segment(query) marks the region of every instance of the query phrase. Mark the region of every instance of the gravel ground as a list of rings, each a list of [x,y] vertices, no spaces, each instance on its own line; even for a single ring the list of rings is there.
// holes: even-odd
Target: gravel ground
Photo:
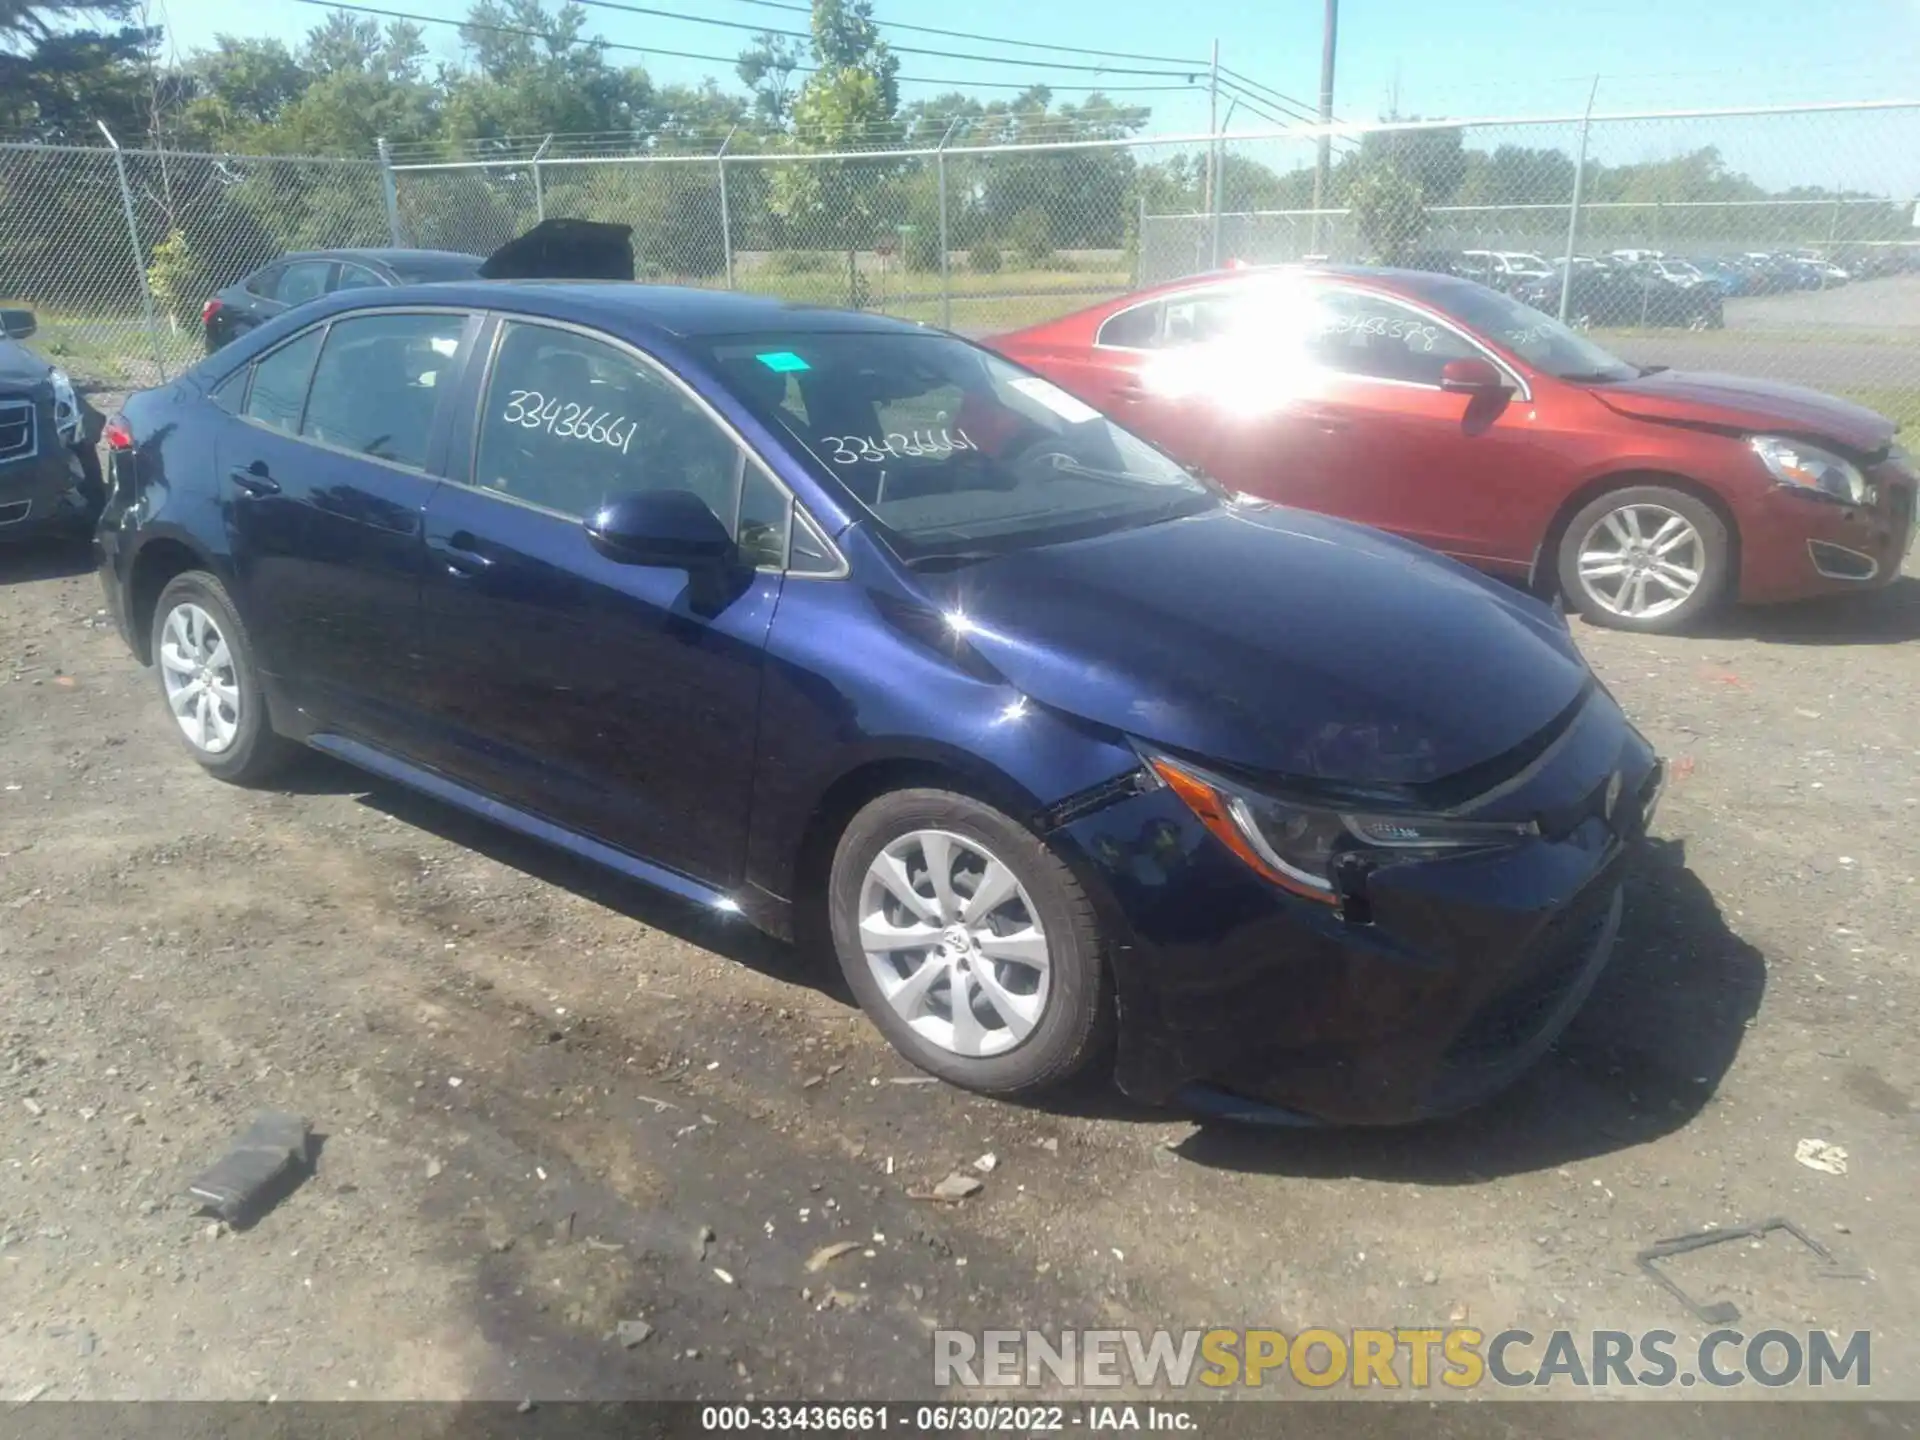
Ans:
[[[722,927],[542,849],[314,756],[273,792],[238,791],[206,779],[178,745],[153,686],[109,628],[83,551],[0,551],[0,1334],[0,1399],[925,1396],[930,1327],[1468,1324],[1705,1331],[1633,1267],[1635,1249],[1661,1236],[1788,1215],[1867,1278],[1826,1279],[1781,1239],[1698,1256],[1684,1279],[1741,1306],[1743,1328],[1872,1330],[1875,1393],[1919,1397],[1920,1157],[1916,1150],[1920,753],[1912,725],[1920,658],[1920,578],[1845,605],[1735,615],[1708,638],[1656,639],[1579,629],[1597,667],[1675,770],[1615,964],[1558,1049],[1514,1090],[1474,1116],[1409,1132],[1242,1132],[1132,1107],[1097,1087],[1046,1108],[1016,1108],[920,1081],[883,1046],[819,959]],[[182,1187],[258,1109],[310,1115],[323,1140],[315,1174],[255,1226],[235,1233],[196,1214]],[[925,1186],[993,1154],[980,1194],[953,1206],[914,1198]],[[1794,1163],[1803,1137],[1845,1147],[1844,1176]],[[813,1271],[808,1258],[839,1239],[859,1247]],[[652,1333],[628,1348],[615,1327],[636,1319]]]

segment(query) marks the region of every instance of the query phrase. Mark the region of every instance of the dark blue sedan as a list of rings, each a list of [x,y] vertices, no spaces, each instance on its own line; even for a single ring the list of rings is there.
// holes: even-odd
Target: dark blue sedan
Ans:
[[[1269,1118],[1391,1123],[1472,1105],[1530,1065],[1581,1004],[1610,951],[1621,911],[1621,872],[1657,796],[1661,768],[1546,606],[1381,533],[1224,494],[1047,382],[955,337],[898,321],[731,294],[611,284],[473,283],[341,293],[263,325],[168,386],[131,397],[115,427],[98,562],[112,609],[192,757],[220,779],[259,783],[303,743],[780,935],[830,945],[867,1014],[915,1065],[985,1093],[1033,1092],[1105,1058],[1128,1093]]]

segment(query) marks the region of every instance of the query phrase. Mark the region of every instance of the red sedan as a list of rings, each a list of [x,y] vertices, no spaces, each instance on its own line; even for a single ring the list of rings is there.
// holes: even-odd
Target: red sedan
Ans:
[[[1678,630],[1721,600],[1776,601],[1885,585],[1899,573],[1914,529],[1916,474],[1888,419],[1856,405],[1798,387],[1725,375],[1687,374],[1627,363],[1546,315],[1472,281],[1414,271],[1283,267],[1204,276],[1133,294],[988,343],[1191,464],[1244,492],[1374,525],[1541,590],[1557,589],[1598,624],[1650,631]]]

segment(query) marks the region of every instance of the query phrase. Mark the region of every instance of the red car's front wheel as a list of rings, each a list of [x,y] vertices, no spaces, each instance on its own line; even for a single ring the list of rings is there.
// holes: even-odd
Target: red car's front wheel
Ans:
[[[1659,634],[1683,629],[1713,608],[1727,588],[1730,546],[1725,524],[1709,506],[1685,492],[1660,486],[1632,486],[1601,495],[1575,515],[1564,532],[1559,548],[1558,575],[1567,602],[1595,624]]]

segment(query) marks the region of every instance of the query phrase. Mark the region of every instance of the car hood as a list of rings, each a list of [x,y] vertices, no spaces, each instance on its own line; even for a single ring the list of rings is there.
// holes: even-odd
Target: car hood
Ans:
[[[1872,410],[1810,389],[1762,379],[1700,372],[1662,371],[1642,378],[1593,388],[1592,392],[1604,405],[1625,416],[1660,422],[1710,425],[1750,431],[1779,431],[1828,438],[1860,452],[1873,453],[1889,444],[1896,424]]]
[[[11,340],[0,338],[0,384],[15,388],[30,388],[45,383],[50,371],[49,363],[34,352]]]
[[[1129,734],[1245,770],[1345,784],[1419,785],[1483,764],[1512,750],[1567,711],[1590,676],[1560,618],[1541,603],[1422,549],[1367,528],[1278,506],[1237,506],[1090,539],[1010,553],[949,574],[922,576],[925,589],[982,658],[1032,699]]]

